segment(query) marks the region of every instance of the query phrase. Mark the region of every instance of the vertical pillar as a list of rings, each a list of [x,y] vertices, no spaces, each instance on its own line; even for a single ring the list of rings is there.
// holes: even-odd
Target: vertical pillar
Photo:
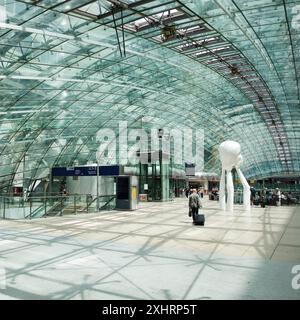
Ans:
[[[250,201],[250,187],[248,183],[240,169],[236,169],[237,172],[239,176],[241,182],[243,186],[243,202],[244,208],[246,211],[250,211],[251,206]]]
[[[96,194],[97,198],[96,202],[97,200],[97,209],[96,207],[97,213],[100,209],[99,198],[99,164],[97,161],[97,189]]]
[[[74,213],[77,214],[77,208],[76,199],[76,195],[74,195],[74,200],[73,198],[74,202]]]
[[[161,141],[161,138],[160,140],[160,144],[159,157],[159,165],[160,181],[160,200],[163,201],[165,196],[164,187],[165,184],[163,180],[164,180],[164,175],[163,171],[162,158]]]
[[[169,200],[170,196],[169,197],[170,191],[170,187],[169,174],[168,169],[169,171],[168,165],[163,163],[164,162],[160,161],[160,173],[161,191],[161,199],[162,201]]]
[[[156,195],[156,188],[157,190],[156,181],[156,163],[155,163],[153,164],[152,165],[152,178],[151,191],[152,201],[157,200]]]
[[[6,214],[5,209],[6,211],[6,198],[4,195],[3,200],[4,200],[3,207],[3,219],[5,219]]]
[[[52,165],[49,170],[50,170],[49,177],[49,194],[50,198],[49,196],[50,201],[49,202],[51,206],[53,203],[52,198],[53,200],[52,195],[52,188],[53,180],[52,169]]]
[[[22,184],[22,201],[23,215],[25,219],[25,204],[27,197],[27,192],[25,182],[25,159],[26,153],[24,154],[23,163],[23,167]]]
[[[139,193],[143,193],[141,194],[147,193],[145,189],[144,190],[144,185],[147,184],[148,184],[148,164],[144,164],[140,163],[140,167],[139,184]]]
[[[227,172],[227,206],[227,211],[233,211],[234,193],[234,187],[233,182],[232,173],[229,169]]]
[[[222,172],[220,181],[219,194],[219,201],[221,210],[225,210],[226,208],[226,203],[225,186],[225,173],[226,175],[225,169],[222,168]]]

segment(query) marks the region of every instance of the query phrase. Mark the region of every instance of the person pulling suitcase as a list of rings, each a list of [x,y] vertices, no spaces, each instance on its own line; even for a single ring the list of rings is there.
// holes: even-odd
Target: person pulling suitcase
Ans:
[[[198,215],[199,208],[203,208],[202,207],[201,201],[196,189],[194,189],[193,188],[192,193],[189,197],[189,209],[191,213],[193,219],[193,223],[195,224],[200,224],[203,225],[204,223],[203,218],[200,223],[198,222],[200,217],[204,215]]]

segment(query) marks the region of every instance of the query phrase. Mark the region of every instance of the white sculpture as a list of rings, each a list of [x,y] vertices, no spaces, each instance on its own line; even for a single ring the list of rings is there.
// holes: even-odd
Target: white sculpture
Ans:
[[[227,190],[227,211],[233,211],[234,195],[234,188],[231,169],[235,168],[237,172],[241,182],[243,186],[243,201],[244,209],[248,211],[250,210],[250,187],[241,171],[239,167],[242,163],[243,159],[241,153],[241,148],[240,144],[234,141],[227,140],[220,144],[219,148],[219,152],[222,165],[222,173],[220,183],[219,198],[220,206],[222,210],[226,210],[225,177],[226,174]]]

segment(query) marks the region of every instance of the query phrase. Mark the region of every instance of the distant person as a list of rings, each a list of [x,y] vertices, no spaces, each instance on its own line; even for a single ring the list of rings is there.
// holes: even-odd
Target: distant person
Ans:
[[[260,195],[260,201],[261,207],[265,208],[267,199],[266,200],[267,196],[267,189],[265,188],[261,190]]]
[[[198,194],[196,189],[194,189],[193,188],[192,193],[189,197],[189,210],[191,211],[193,219],[193,223],[195,221],[196,217],[198,214],[199,208],[201,208],[202,207],[200,198]]]
[[[213,188],[211,193],[212,197],[212,200],[218,200],[218,189],[217,188]]]
[[[292,202],[292,196],[291,192],[288,192],[287,196],[286,197],[287,205],[290,205]]]
[[[190,192],[189,188],[186,188],[185,193],[185,194],[188,199]]]
[[[266,203],[267,205],[271,205],[272,203],[272,194],[271,190],[270,190],[266,188],[265,187],[265,191],[266,197],[265,195]]]
[[[201,198],[204,198],[204,189],[202,187],[201,192]]]
[[[281,206],[281,192],[279,188],[276,188],[275,196],[276,202],[276,206]]]
[[[281,195],[281,206],[283,204],[287,204],[287,195],[283,192]]]
[[[203,188],[200,188],[198,193],[201,199],[204,197],[204,192]]]
[[[201,190],[202,189],[198,188],[197,193],[200,198],[201,198]]]
[[[185,189],[183,187],[181,190],[181,197],[184,197],[185,195]]]
[[[256,191],[254,187],[252,187],[254,186],[250,187],[251,196],[250,200],[251,198],[251,205],[253,205],[256,197]]]

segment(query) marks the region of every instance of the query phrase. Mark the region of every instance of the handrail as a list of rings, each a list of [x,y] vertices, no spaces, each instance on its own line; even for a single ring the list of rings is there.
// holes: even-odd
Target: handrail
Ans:
[[[98,197],[97,197],[93,199],[89,202],[88,203],[88,199],[87,197],[87,202],[86,209],[88,213],[88,209],[94,201],[98,199]]]
[[[112,200],[116,198],[116,195],[115,195],[110,199],[102,206],[101,207],[100,209],[102,209],[108,205]]]
[[[53,208],[57,203],[61,205],[60,210],[60,215],[62,215],[64,210],[70,207],[73,201],[75,215],[77,211],[76,202],[82,206],[82,211],[88,213],[90,206],[98,199],[103,199],[101,203],[105,202],[106,203],[99,208],[96,208],[100,210],[109,204],[112,200],[116,198],[116,195],[108,194],[110,195],[101,195],[89,201],[89,197],[93,196],[90,194],[79,194],[59,195],[51,196],[42,194],[44,195],[39,196],[29,197],[25,199],[21,197],[6,196],[0,195],[0,214],[3,219],[7,218],[6,217],[7,209],[16,209],[15,213],[10,210],[9,213],[10,217],[14,216],[14,218],[19,219],[20,217],[20,210],[25,210],[22,219],[30,218],[35,218],[44,216],[48,214]],[[62,206],[63,203],[66,206]],[[93,206],[93,212],[95,209]],[[44,213],[41,213],[43,209]],[[29,210],[29,213],[26,211]]]
[[[30,196],[26,197],[29,199],[40,198],[46,199],[57,198],[63,198],[72,197],[77,196],[75,197],[82,196],[80,197],[89,196],[94,196],[91,194],[71,194],[61,195],[61,194],[53,196],[49,196],[42,194],[39,196]],[[22,197],[2,195],[0,195],[0,198],[14,198],[12,199],[18,198],[22,198]],[[100,195],[99,198],[101,198],[111,196],[116,196],[114,195]],[[98,198],[96,197],[93,201]]]
[[[59,193],[59,194],[50,195],[42,193],[40,194],[30,195],[26,195],[26,198],[48,198],[46,199],[50,198],[65,197],[63,198],[70,196],[89,196],[92,194],[63,194]],[[0,194],[0,197],[11,198],[22,198],[23,196],[24,195],[16,196],[4,194]]]
[[[86,207],[87,209],[88,211],[88,209],[91,205],[91,204],[97,200],[98,198],[111,197],[113,197],[108,201],[110,202],[117,196],[115,195],[102,195],[97,197],[96,197],[89,202]]]
[[[24,217],[25,219],[35,217],[36,214],[40,212],[40,209],[41,211],[44,207],[44,203],[42,204],[32,212],[31,211],[31,207],[30,209],[30,213],[26,216]]]

